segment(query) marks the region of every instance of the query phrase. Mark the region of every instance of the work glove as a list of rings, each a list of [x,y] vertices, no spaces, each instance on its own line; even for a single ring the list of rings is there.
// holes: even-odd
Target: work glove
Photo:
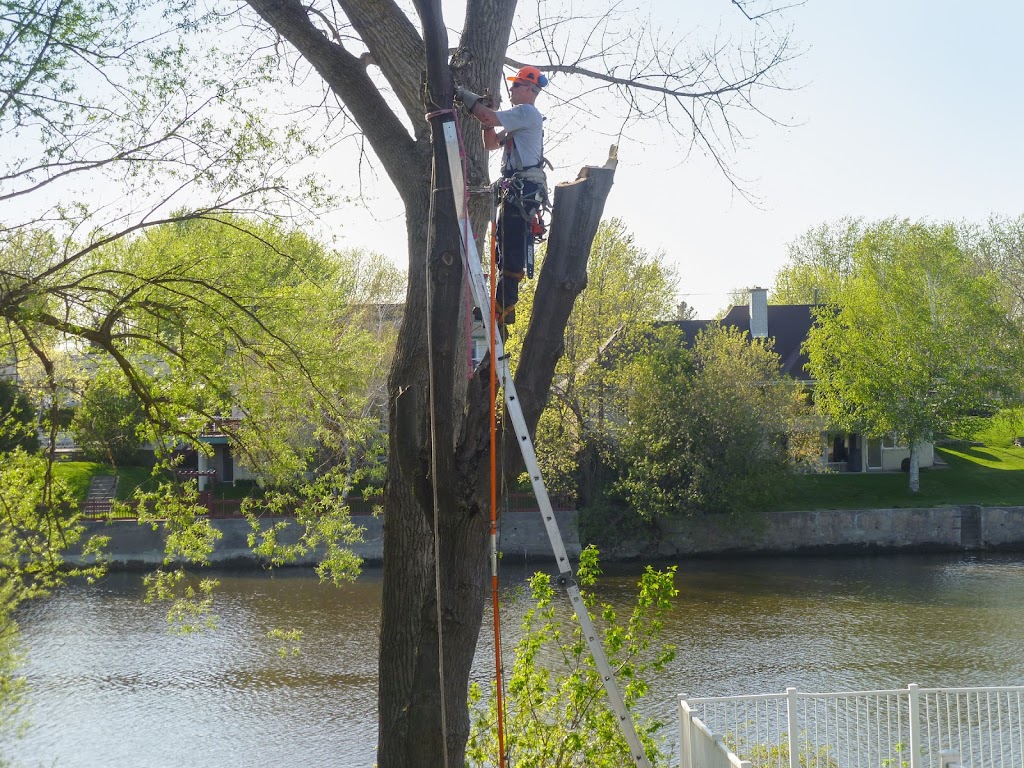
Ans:
[[[467,112],[471,112],[475,104],[481,100],[481,96],[461,86],[457,86],[455,92],[456,100],[462,103]]]

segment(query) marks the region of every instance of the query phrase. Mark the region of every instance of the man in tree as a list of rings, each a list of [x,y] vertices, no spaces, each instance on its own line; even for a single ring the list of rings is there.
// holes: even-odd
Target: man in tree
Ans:
[[[534,220],[547,197],[543,150],[543,116],[534,105],[537,97],[548,81],[538,68],[524,65],[514,76],[508,78],[512,109],[496,111],[485,104],[485,99],[463,88],[457,89],[457,95],[471,115],[483,124],[483,146],[491,152],[503,147],[502,178],[497,185],[500,211],[497,230],[499,279],[496,288],[496,299],[499,324],[512,324],[515,320],[515,305],[518,301],[519,283],[533,272]]]
[[[443,113],[423,120],[453,102],[455,81],[498,90],[518,7],[506,0],[470,0],[454,54],[440,0],[416,0],[411,5],[379,0],[357,0],[310,4],[301,0],[246,0],[268,26],[273,40],[284,40],[323,81],[367,143],[403,201],[409,248],[407,300],[388,382],[388,457],[384,493],[384,559],[380,641],[377,762],[380,768],[463,766],[469,727],[467,691],[482,619],[488,568],[487,481],[488,396],[481,380],[487,369],[466,377],[464,327],[459,318],[465,300],[459,227],[450,190]],[[573,17],[586,31],[564,27],[574,46],[566,61],[601,63],[601,72],[550,57],[550,68],[585,90],[590,82],[619,93],[617,79],[607,80],[621,63],[631,71],[667,73],[665,80],[636,79],[611,104],[662,120],[720,160],[729,145],[717,146],[717,136],[732,135],[731,116],[750,117],[750,95],[769,84],[791,55],[788,39],[777,36],[772,25],[753,21],[765,33],[763,45],[737,47],[735,56],[720,55],[723,46],[690,50],[655,36],[612,33],[620,18],[606,13],[596,27],[586,13]],[[544,268],[537,281],[537,298],[514,375],[527,427],[534,431],[548,394],[574,300],[587,282],[586,260],[612,180],[612,170],[590,168],[579,182],[557,189],[576,198],[565,204],[562,224],[556,199]],[[466,139],[467,183],[472,187],[486,184],[486,149],[474,134]],[[536,57],[549,27],[544,20],[520,46],[525,54]],[[471,213],[478,233],[491,205],[471,198]],[[525,14],[542,6],[521,4]]]

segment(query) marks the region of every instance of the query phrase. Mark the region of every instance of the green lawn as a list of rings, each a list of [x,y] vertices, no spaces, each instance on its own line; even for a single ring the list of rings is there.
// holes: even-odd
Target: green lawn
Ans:
[[[993,448],[939,449],[938,453],[949,466],[921,469],[921,492],[914,494],[907,489],[907,475],[903,473],[843,473],[797,476],[774,508],[782,510],[856,509],[937,506],[967,504],[1021,506],[1024,501],[1024,449],[1016,449],[1017,453],[1003,462],[995,461],[998,454]]]
[[[120,477],[116,494],[118,500],[125,500],[131,497],[137,487],[142,486],[145,490],[155,489],[155,481],[150,467],[123,466],[116,469],[110,465],[98,462],[80,461],[57,462],[54,466],[55,476],[69,485],[78,501],[85,501],[91,478],[95,475],[105,475],[116,474]],[[222,484],[216,488],[215,497],[233,499],[262,494],[262,492],[254,482],[240,482],[235,486]]]
[[[1024,408],[1002,412],[988,420],[972,435],[974,444],[966,442],[937,448],[936,455],[945,465],[921,470],[921,492],[913,494],[907,490],[907,475],[903,473],[842,473],[800,476],[794,479],[784,496],[774,508],[780,510],[803,510],[938,506],[967,504],[1024,506],[1024,449],[1013,446],[1014,438],[1024,434]]]
[[[54,477],[67,483],[76,497],[82,502],[86,497],[91,479],[94,475],[107,475],[116,474],[120,476],[116,494],[118,499],[123,500],[131,497],[136,487],[143,485],[152,485],[154,481],[149,467],[120,467],[115,469],[110,465],[98,462],[80,461],[57,462],[54,466]]]
[[[907,489],[908,476],[904,473],[841,473],[797,476],[774,508],[780,510],[800,510],[919,507],[968,504],[1024,506],[1024,448],[1013,447],[1010,440],[1000,440],[998,444],[972,445],[966,444],[937,448],[937,457],[947,465],[921,469],[921,491],[915,494]]]

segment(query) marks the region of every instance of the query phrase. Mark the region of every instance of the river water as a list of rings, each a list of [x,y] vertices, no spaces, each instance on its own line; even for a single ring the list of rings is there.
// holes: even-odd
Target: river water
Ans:
[[[370,767],[374,762],[377,629],[381,584],[380,572],[369,568],[356,583],[339,588],[320,585],[313,572],[219,573],[218,630],[184,637],[168,633],[163,607],[143,604],[141,575],[113,574],[97,587],[73,587],[24,611],[20,618],[29,653],[25,670],[30,687],[27,730],[22,738],[0,749],[17,766],[69,768],[288,768],[292,766]],[[711,695],[783,691],[786,686],[822,691],[901,687],[913,681],[927,687],[1024,684],[1024,557],[893,556],[837,559],[789,558],[692,561],[679,567],[680,600],[666,623],[665,639],[678,645],[680,653],[668,673],[654,682],[646,711],[674,723],[676,694]],[[626,570],[602,578],[599,596],[626,611],[638,576]],[[265,636],[274,627],[303,630],[300,655],[281,659],[278,642]],[[506,611],[504,647],[511,648],[524,604],[519,601]],[[486,638],[477,657],[477,678],[485,679],[494,657]],[[505,569],[503,579],[510,588],[524,584],[527,570]]]

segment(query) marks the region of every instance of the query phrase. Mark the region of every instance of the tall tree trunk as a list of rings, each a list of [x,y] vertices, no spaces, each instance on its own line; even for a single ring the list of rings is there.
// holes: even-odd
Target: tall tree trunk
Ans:
[[[484,364],[467,385],[460,310],[464,289],[456,228],[452,252],[452,211],[440,203],[452,195],[441,175],[434,179],[437,196],[430,216],[429,239],[410,210],[410,244],[430,242],[429,256],[410,277],[408,303],[389,383],[390,413],[388,475],[385,488],[384,575],[380,654],[378,768],[406,766],[446,768],[443,758],[439,652],[434,562],[434,491],[437,486],[438,520],[445,715],[448,766],[462,766],[469,725],[466,703],[470,669],[483,616],[487,583],[488,527],[486,478],[488,393],[488,366]],[[572,303],[585,286],[587,257],[614,176],[611,168],[587,169],[576,183],[557,188],[550,241],[516,379],[521,405],[532,432],[548,395]],[[427,327],[431,328],[435,393],[433,429],[437,471],[432,470],[430,379],[426,353]],[[512,434],[506,435],[506,455],[517,456],[517,442]]]
[[[417,5],[427,34],[424,39],[428,67],[425,112],[430,112],[432,162],[425,262],[410,279],[409,296],[425,294],[407,308],[400,337],[416,341],[398,349],[389,383],[391,457],[385,491],[385,571],[381,631],[378,756],[379,768],[403,766],[463,766],[469,721],[465,705],[469,674],[482,616],[486,556],[484,516],[454,462],[465,407],[466,359],[459,353],[465,329],[459,324],[464,298],[463,260],[442,127],[452,117],[435,106],[452,104],[453,84],[446,65],[447,41],[438,3],[424,0]],[[423,219],[420,211],[409,217],[410,233]],[[410,250],[425,240],[410,236]]]

